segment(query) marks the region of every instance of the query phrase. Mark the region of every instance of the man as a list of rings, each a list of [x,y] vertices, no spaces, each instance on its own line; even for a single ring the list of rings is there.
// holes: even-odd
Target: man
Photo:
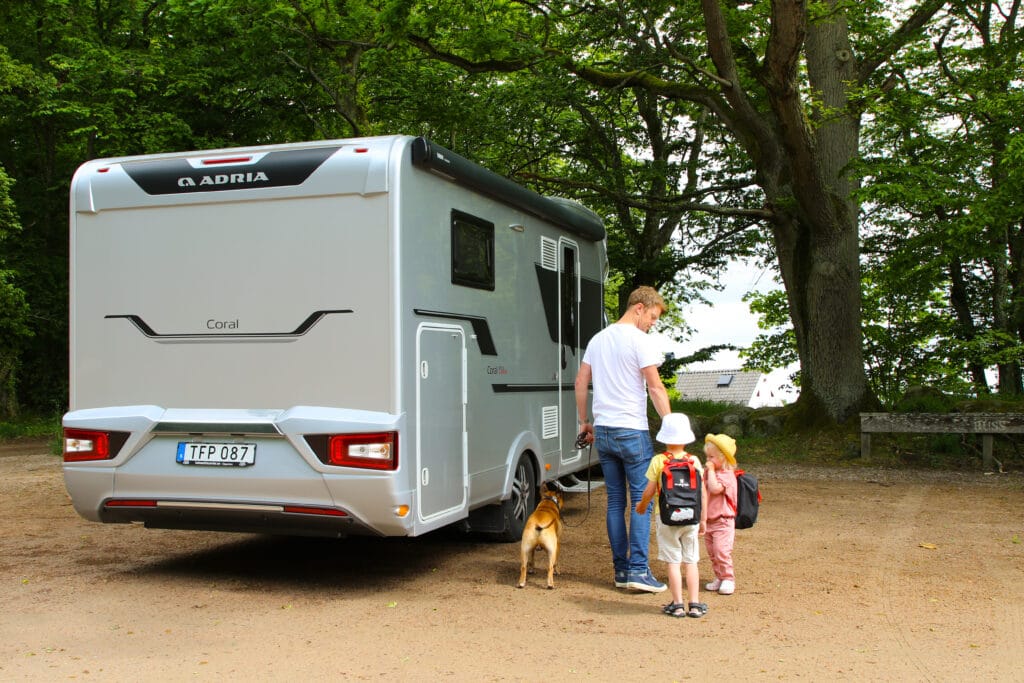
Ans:
[[[607,491],[606,527],[613,557],[615,587],[652,592],[663,592],[667,586],[654,578],[649,569],[648,550],[650,531],[649,510],[642,514],[633,509],[642,496],[647,483],[645,472],[654,454],[647,416],[647,395],[661,417],[671,411],[667,392],[657,372],[664,357],[647,333],[665,310],[664,300],[653,287],[641,286],[630,294],[627,307],[621,318],[594,336],[588,345],[575,384],[575,395],[581,430],[588,435],[588,443],[596,443]],[[587,402],[591,381],[593,385],[593,425],[587,418]],[[629,495],[630,521],[626,526],[627,488]]]

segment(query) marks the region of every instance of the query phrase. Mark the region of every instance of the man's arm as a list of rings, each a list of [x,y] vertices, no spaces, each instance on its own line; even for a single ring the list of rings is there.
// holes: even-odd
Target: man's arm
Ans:
[[[593,441],[593,428],[588,419],[588,399],[590,391],[590,384],[592,376],[592,371],[591,366],[584,361],[579,368],[575,382],[575,396],[578,421],[581,427],[581,432],[585,432],[589,434],[588,443]]]
[[[668,396],[667,391],[658,373],[658,365],[645,366],[641,371],[647,385],[649,395],[654,406],[660,416],[663,417],[671,412],[671,408]]]

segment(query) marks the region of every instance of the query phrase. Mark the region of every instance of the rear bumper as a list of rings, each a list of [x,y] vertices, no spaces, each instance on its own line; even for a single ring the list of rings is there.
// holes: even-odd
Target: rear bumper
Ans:
[[[335,508],[315,508],[310,506],[272,505],[246,505],[192,501],[155,501],[139,506],[135,500],[112,499],[104,502],[99,511],[99,521],[106,523],[141,523],[148,528],[178,529],[326,537],[343,537],[351,535],[365,535],[380,536],[384,533]]]
[[[365,535],[404,536],[413,534],[414,492],[400,453],[397,470],[379,471],[324,465],[306,439],[316,435],[370,431],[402,431],[404,418],[388,414],[300,406],[286,411],[166,410],[152,405],[76,411],[64,416],[64,427],[128,432],[129,436],[119,451],[109,460],[64,463],[65,484],[77,511],[88,520],[107,523],[143,523],[146,527],[324,536]],[[174,458],[179,442],[233,442],[255,444],[255,462],[249,466],[184,465]]]

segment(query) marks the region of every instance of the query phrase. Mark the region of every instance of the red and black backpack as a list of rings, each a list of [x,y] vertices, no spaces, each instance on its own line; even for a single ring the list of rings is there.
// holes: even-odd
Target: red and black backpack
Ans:
[[[662,523],[671,526],[691,525],[700,523],[702,508],[702,479],[701,472],[689,456],[678,460],[667,455],[661,474],[661,484],[659,496],[659,509]]]

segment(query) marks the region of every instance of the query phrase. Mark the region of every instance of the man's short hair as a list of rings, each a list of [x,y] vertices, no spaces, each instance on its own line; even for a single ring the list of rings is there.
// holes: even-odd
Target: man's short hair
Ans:
[[[667,310],[665,302],[662,296],[653,287],[647,286],[640,286],[631,292],[628,300],[627,307],[631,307],[638,303],[643,304],[645,308],[650,308],[654,306],[658,306],[663,314]]]

